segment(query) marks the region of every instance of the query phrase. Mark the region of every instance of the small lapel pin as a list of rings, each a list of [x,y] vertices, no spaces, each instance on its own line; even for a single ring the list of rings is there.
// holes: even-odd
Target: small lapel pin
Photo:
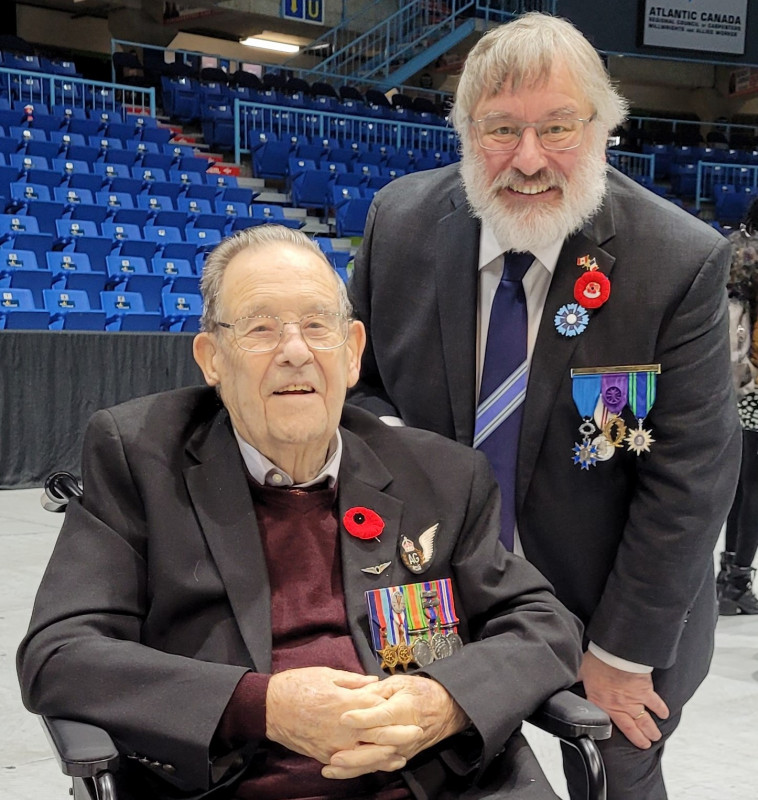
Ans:
[[[377,575],[381,574],[391,563],[391,561],[372,566],[361,568],[361,571],[367,573]]]

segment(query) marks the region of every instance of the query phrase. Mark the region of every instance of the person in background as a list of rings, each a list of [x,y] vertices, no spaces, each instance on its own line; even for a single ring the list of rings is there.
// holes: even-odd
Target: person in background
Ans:
[[[578,677],[587,696],[612,716],[613,738],[601,744],[612,800],[661,800],[667,796],[661,767],[664,745],[680,721],[682,709],[709,670],[717,612],[712,555],[734,495],[739,461],[739,426],[730,372],[726,285],[730,246],[715,230],[606,165],[606,139],[625,117],[627,104],[614,88],[596,50],[569,21],[531,12],[485,34],[469,52],[457,90],[451,119],[461,139],[461,164],[405,175],[375,195],[349,289],[368,336],[360,380],[349,399],[393,422],[429,429],[486,452],[503,492],[502,536],[549,578],[558,596],[586,623],[585,652]],[[572,798],[585,798],[584,771],[569,751],[563,758]]]
[[[316,244],[299,231],[268,225],[243,230],[218,245],[203,266],[203,331],[194,339],[194,354],[208,385],[154,395],[95,413],[86,435],[83,453],[83,498],[71,501],[17,658],[24,702],[37,713],[94,723],[110,733],[123,757],[118,775],[120,800],[196,798],[210,791],[219,800],[466,798],[556,799],[520,731],[521,721],[557,690],[570,685],[580,660],[580,623],[559,603],[538,570],[499,545],[498,488],[484,455],[422,430],[391,430],[367,411],[344,406],[346,391],[357,380],[365,336],[362,323],[353,320],[344,285]]]
[[[758,388],[754,379],[758,373],[758,201],[753,200],[739,229],[728,237],[733,250],[728,286],[730,314],[730,329],[733,376],[738,398],[738,410],[742,431],[742,456],[739,480],[735,499],[727,519],[724,551],[721,555],[720,570],[717,577],[717,592],[720,614],[726,616],[741,614],[758,614],[758,600],[752,590],[753,564],[758,548]]]

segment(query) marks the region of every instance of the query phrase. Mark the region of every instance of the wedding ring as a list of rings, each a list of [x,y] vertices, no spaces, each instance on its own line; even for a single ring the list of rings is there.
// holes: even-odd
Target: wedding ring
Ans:
[[[647,710],[644,710],[632,718],[635,721],[639,720],[642,717],[646,714],[647,714]]]

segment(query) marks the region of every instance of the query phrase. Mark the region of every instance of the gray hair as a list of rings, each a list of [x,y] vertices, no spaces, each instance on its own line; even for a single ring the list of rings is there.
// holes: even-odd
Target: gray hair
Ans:
[[[458,86],[451,119],[456,130],[463,141],[468,141],[470,116],[474,108],[484,95],[495,96],[505,85],[517,91],[522,86],[532,87],[548,81],[553,64],[558,63],[568,71],[593,107],[599,124],[610,132],[625,120],[629,104],[615,89],[598,53],[580,31],[566,20],[538,12],[530,12],[485,34],[471,50],[466,60]]]
[[[220,318],[219,297],[224,274],[229,262],[242,251],[248,250],[255,251],[274,244],[284,244],[298,247],[319,257],[334,277],[340,313],[350,318],[353,310],[347,294],[345,285],[317,243],[300,231],[276,224],[265,224],[238,231],[218,244],[207,257],[203,270],[201,281],[201,290],[203,297],[203,313],[201,319],[202,330],[211,332],[217,329]]]

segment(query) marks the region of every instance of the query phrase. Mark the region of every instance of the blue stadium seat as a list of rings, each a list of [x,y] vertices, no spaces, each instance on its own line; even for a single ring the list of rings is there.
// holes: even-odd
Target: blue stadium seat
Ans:
[[[51,201],[50,187],[43,184],[29,183],[22,181],[14,181],[9,184],[10,191],[8,197],[11,202],[18,210],[21,206],[28,205],[29,202],[38,200],[47,201]]]
[[[88,256],[93,270],[105,272],[106,268],[106,257],[110,254],[114,247],[114,242],[110,237],[98,236],[84,236],[76,237],[67,247],[75,252],[86,253]]]
[[[64,204],[68,207],[83,203],[88,204],[92,204],[96,201],[92,192],[87,189],[81,189],[73,188],[67,185],[62,185],[53,188],[53,199]]]
[[[106,275],[104,271],[93,270],[87,253],[83,252],[63,251],[53,251],[46,254],[47,265],[52,274],[52,288],[83,291],[87,293],[91,309],[100,309],[100,292],[105,287]]]
[[[89,220],[93,222],[98,226],[100,234],[106,235],[102,230],[101,226],[109,217],[110,211],[109,207],[105,205],[95,204],[84,204],[80,203],[71,207],[69,218],[73,220]]]
[[[258,204],[254,203],[251,208],[251,219],[257,224],[274,223],[297,229],[303,227],[305,223],[299,220],[286,218],[282,206],[271,204]],[[243,221],[243,219],[239,218],[235,221],[234,226]]]
[[[162,297],[163,326],[172,331],[197,331],[199,327],[199,322],[202,311],[202,297],[198,294],[183,294],[171,292],[165,292]]]
[[[269,141],[254,151],[252,162],[254,176],[259,178],[284,179],[288,173],[288,164],[291,150],[289,142],[283,141]]]
[[[54,201],[34,200],[27,204],[27,214],[36,219],[38,226],[38,232],[52,234],[57,234],[57,221],[61,219],[65,213],[67,206],[63,203]]]
[[[154,256],[152,260],[152,271],[157,274],[162,275],[168,280],[172,282],[179,277],[196,277],[194,272],[193,263],[187,259],[174,259],[163,256]]]
[[[113,213],[111,218],[114,223],[121,225],[127,225],[136,226],[141,229],[147,224],[151,215],[149,211],[145,209],[129,208],[122,207],[118,209]]]
[[[133,195],[127,192],[103,191],[99,191],[96,195],[96,201],[102,206],[106,208],[109,213],[114,214],[121,210],[128,209],[134,209],[135,203]]]
[[[344,237],[363,236],[366,219],[371,202],[370,198],[362,196],[358,187],[340,186],[335,185],[332,190],[332,201],[335,212],[335,224],[337,236]]]
[[[207,249],[211,249],[220,242],[225,234],[214,228],[209,229],[197,227],[190,225],[185,230],[185,237],[187,242],[193,243],[200,247]]]
[[[43,294],[45,308],[50,315],[50,322],[49,326],[51,330],[71,329],[80,330],[92,330],[103,331],[105,327],[105,313],[100,310],[91,310],[88,296],[85,291],[75,290],[44,289]]]
[[[187,198],[208,200],[212,203],[214,203],[220,191],[214,186],[203,184],[193,184],[188,186],[185,193]]]
[[[39,306],[35,306],[35,301],[31,290],[23,288],[2,287],[0,291],[0,329],[7,330],[32,329],[48,329],[50,315]]]
[[[213,171],[221,168],[216,167],[209,167],[209,171],[206,171],[202,176],[205,183],[210,186],[214,186],[217,190],[222,191],[228,188],[238,188],[238,181],[236,176],[232,175],[228,175],[218,171]]]
[[[15,236],[20,233],[40,233],[36,218],[25,215],[4,214],[0,214],[0,238],[7,239]]]
[[[110,149],[103,154],[103,162],[109,164],[120,164],[124,165],[130,170],[140,162],[136,152],[128,149]]]
[[[143,295],[136,291],[102,291],[101,296],[102,307],[106,315],[105,330],[114,331],[156,331],[161,330],[162,313],[155,311],[145,311]]]
[[[70,189],[79,190],[86,190],[90,192],[94,195],[102,189],[104,181],[101,176],[93,174],[86,174],[76,173],[69,176],[65,185]]]
[[[113,240],[114,244],[128,240],[143,241],[143,229],[138,224],[117,222],[111,219],[101,224],[102,235],[109,237]]]
[[[169,226],[151,225],[147,225],[143,231],[143,235],[145,239],[162,245],[171,242],[180,242],[184,240],[183,229]]]
[[[173,199],[169,196],[153,194],[140,194],[136,196],[137,207],[146,210],[154,215],[161,211],[175,210],[175,204]]]
[[[85,219],[80,220],[64,219],[55,219],[55,229],[60,240],[69,241],[81,237],[96,237],[101,235],[98,225],[94,221]]]
[[[188,216],[195,217],[200,214],[206,214],[213,213],[214,207],[212,201],[201,197],[191,197],[188,195],[180,196],[177,200],[177,206],[178,210],[182,211]],[[211,188],[209,187],[201,187],[204,188]]]
[[[175,204],[177,198],[184,191],[185,187],[180,184],[166,181],[156,181],[148,186],[148,194],[153,195],[160,195],[166,197],[170,197]]]
[[[152,224],[161,227],[171,227],[183,230],[187,222],[187,216],[183,210],[162,210],[153,215]]]

